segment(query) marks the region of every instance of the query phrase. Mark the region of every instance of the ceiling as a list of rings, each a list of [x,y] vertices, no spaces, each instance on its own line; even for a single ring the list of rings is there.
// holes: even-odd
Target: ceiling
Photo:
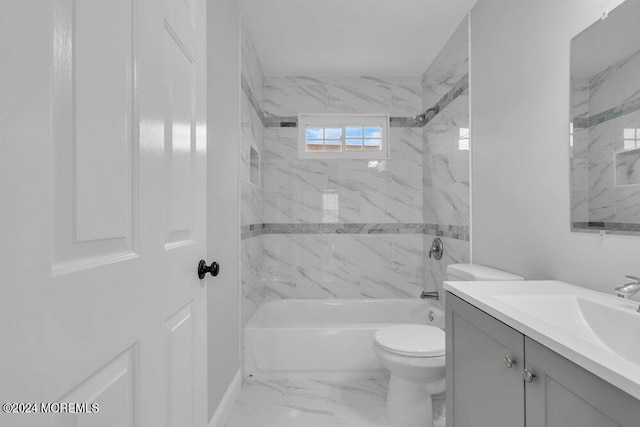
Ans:
[[[449,38],[476,0],[237,0],[242,16],[243,24],[249,31],[266,75],[277,76],[287,75],[348,76],[362,75],[399,76],[421,76]]]

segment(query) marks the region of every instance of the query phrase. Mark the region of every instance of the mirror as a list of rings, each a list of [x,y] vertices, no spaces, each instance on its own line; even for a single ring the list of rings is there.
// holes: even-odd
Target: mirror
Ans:
[[[640,0],[627,0],[571,40],[571,118],[570,133],[571,213],[572,231],[603,231],[620,234],[640,234],[640,24]]]

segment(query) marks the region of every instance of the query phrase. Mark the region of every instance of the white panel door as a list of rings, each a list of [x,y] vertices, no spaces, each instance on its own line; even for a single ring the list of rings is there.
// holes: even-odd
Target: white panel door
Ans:
[[[41,1],[7,0],[0,5],[0,295],[0,403],[36,403],[35,407],[15,405],[0,413],[0,426],[166,426],[185,427],[206,425],[206,281],[196,277],[197,262],[206,254],[206,221],[205,0],[59,0]],[[30,409],[38,413],[12,413]]]

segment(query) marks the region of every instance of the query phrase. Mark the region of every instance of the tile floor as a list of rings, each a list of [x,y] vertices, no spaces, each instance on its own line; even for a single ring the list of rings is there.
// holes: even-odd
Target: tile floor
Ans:
[[[227,427],[320,427],[341,425],[355,427],[384,427],[384,407],[388,380],[362,380],[340,381],[306,379],[266,380],[247,379],[243,384],[241,393],[226,424]],[[444,401],[433,401],[436,414],[435,427],[444,427]]]

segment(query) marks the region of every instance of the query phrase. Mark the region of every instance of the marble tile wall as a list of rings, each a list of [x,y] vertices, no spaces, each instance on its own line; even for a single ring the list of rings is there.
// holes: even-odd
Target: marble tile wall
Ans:
[[[241,96],[241,136],[240,145],[241,203],[241,224],[243,228],[264,222],[263,201],[263,195],[262,188],[252,184],[250,180],[250,146],[254,147],[262,157],[265,150],[264,139],[264,128],[259,108],[255,108],[255,104],[259,105],[264,95],[263,72],[249,34],[243,30],[242,39],[242,77],[244,89]],[[241,239],[241,314],[243,327],[264,300],[264,288],[262,284],[263,258],[264,249],[263,236],[257,236],[251,239]],[[264,175],[259,182],[264,183]],[[262,166],[259,173],[262,174]]]
[[[425,110],[434,105],[456,85],[463,77],[469,73],[469,58],[468,54],[469,46],[468,23],[468,18],[465,18],[459,25],[443,48],[422,76],[422,103]]]
[[[425,109],[440,103],[443,98],[453,100],[422,128],[423,148],[423,222],[428,223],[453,225],[468,228],[470,224],[469,151],[461,135],[461,129],[469,129],[468,64],[468,22],[466,17],[457,28],[452,36],[422,76],[422,102]],[[464,263],[470,261],[470,248],[469,241],[447,238],[442,238],[445,249],[443,259],[438,261],[424,257],[424,286],[429,289],[436,289],[443,295],[442,283],[446,276],[446,267],[452,263]],[[423,247],[428,250],[436,233],[424,235]],[[466,144],[473,144],[467,139]]]
[[[297,144],[298,132],[297,128],[265,128],[264,178],[264,221],[271,224],[301,225],[283,234],[274,234],[274,230],[265,236],[265,293],[267,299],[286,298],[410,297],[418,295],[422,289],[422,232],[406,228],[408,224],[422,224],[422,129],[411,127],[394,127],[389,130],[390,159],[377,161],[361,160],[302,160],[298,158]],[[266,117],[293,117],[301,113],[379,113],[397,116],[413,116],[422,112],[420,79],[404,77],[336,77],[296,76],[292,77],[265,77],[265,111]]]
[[[640,67],[640,51],[591,76],[572,77],[573,127],[573,142],[571,164],[572,192],[571,190],[572,220],[575,228],[596,228],[602,228],[606,222],[609,228],[629,229],[628,224],[640,224],[640,185],[619,185],[614,177],[622,171],[616,170],[615,153],[638,148],[640,145],[629,140],[625,141],[625,129],[640,129],[640,75],[637,71]]]
[[[373,161],[363,160],[298,160],[297,141],[298,131],[294,128],[266,128],[265,135],[267,148],[263,162],[265,178],[264,195],[265,204],[264,208],[265,222],[310,223],[336,222],[375,223],[399,222],[404,223],[422,223],[422,177],[420,128],[391,128],[389,132],[391,156],[388,160]]]
[[[265,236],[265,295],[267,300],[282,298],[392,298],[415,297],[422,291],[423,236],[418,234],[400,235],[383,234],[373,235],[339,234],[273,234]]]
[[[264,301],[282,298],[358,298],[415,297],[424,289],[441,288],[448,263],[469,261],[469,193],[468,150],[459,150],[459,128],[468,127],[467,40],[465,20],[423,77],[324,77],[312,76],[264,77],[248,35],[243,44],[243,113],[242,170],[247,178],[242,190],[242,226],[243,250],[242,315],[245,323]],[[445,107],[423,127],[407,122],[389,130],[390,158],[386,160],[299,160],[297,149],[298,129],[291,127],[270,127],[270,121],[294,121],[299,113],[381,113],[400,118],[410,118],[443,101]],[[249,143],[261,153],[261,188],[249,185]],[[425,252],[434,236],[440,236],[445,244],[445,255],[442,261],[426,259]]]
[[[414,77],[379,77],[375,76],[343,77],[296,76],[282,77],[274,77],[266,76],[265,81],[265,96],[264,111],[269,116],[296,117],[299,113],[318,114],[327,113],[338,114],[342,113],[379,114],[383,113],[392,116],[414,116],[421,112],[421,92],[420,81]]]

